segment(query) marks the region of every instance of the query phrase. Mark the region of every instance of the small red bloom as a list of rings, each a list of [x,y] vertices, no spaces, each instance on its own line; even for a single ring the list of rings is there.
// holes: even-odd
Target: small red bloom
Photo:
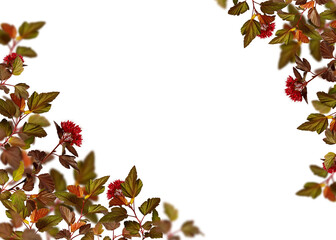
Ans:
[[[297,101],[302,101],[302,95],[301,91],[305,88],[305,83],[299,82],[297,79],[293,79],[290,75],[287,79],[286,83],[286,87],[287,87],[285,90],[286,95],[288,95],[294,102]]]
[[[107,194],[107,198],[110,199],[117,196],[122,196],[123,194],[121,188],[121,183],[124,183],[124,181],[119,180],[115,180],[115,181],[109,184]]]
[[[259,24],[261,25],[261,30],[259,35],[257,36],[261,38],[266,38],[272,36],[273,32],[275,28],[275,23],[271,23],[267,24],[268,23]]]
[[[22,56],[15,53],[12,53],[8,55],[3,59],[4,63],[8,64],[8,65],[12,66],[13,62],[14,62],[15,58],[19,56],[21,59],[23,63],[24,61]]]
[[[323,168],[327,171],[329,172],[327,173],[331,173],[336,172],[336,165],[335,165],[331,167],[327,170],[324,163],[323,164]]]
[[[61,127],[63,130],[64,131],[63,136],[62,138],[64,142],[68,142],[72,145],[74,144],[78,146],[81,146],[82,142],[82,135],[80,134],[82,130],[81,129],[80,127],[71,121],[67,121],[65,122],[61,122]]]

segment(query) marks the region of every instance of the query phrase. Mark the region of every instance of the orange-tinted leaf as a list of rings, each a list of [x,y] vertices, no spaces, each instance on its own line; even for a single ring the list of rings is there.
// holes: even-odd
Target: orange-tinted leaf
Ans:
[[[32,213],[30,217],[32,223],[36,223],[37,221],[45,216],[49,213],[49,209],[45,208],[40,208],[42,209],[35,209]]]
[[[83,190],[79,185],[75,186],[77,185],[69,185],[68,187],[67,185],[67,190],[72,193],[76,195],[78,198],[82,198],[83,196]]]
[[[17,31],[14,25],[11,25],[6,23],[2,23],[1,26],[1,27],[5,32],[9,34],[9,35],[12,39],[16,39],[15,38],[17,34]]]
[[[263,15],[259,14],[257,15],[259,20],[260,24],[269,24],[275,20],[275,16],[273,15],[269,16],[271,15]]]
[[[313,8],[314,6],[315,1],[314,3],[314,1],[310,1],[308,2],[299,6],[303,9]]]
[[[334,202],[336,201],[336,197],[332,191],[331,190],[329,186],[326,186],[323,191],[323,193],[324,197],[333,202]]]
[[[123,196],[116,196],[111,199],[109,203],[109,207],[114,206],[128,205],[128,202],[126,198],[122,195]]]
[[[26,151],[22,151],[22,157],[24,164],[25,167],[28,167],[32,165],[32,159],[31,157],[27,155]]]
[[[309,43],[309,39],[308,38],[301,30],[297,30],[295,33],[295,34],[294,38],[296,39],[300,42],[307,43]]]
[[[330,21],[329,26],[331,26],[332,28],[336,28],[336,20],[335,20],[331,22]]]
[[[332,131],[336,131],[336,125],[335,122],[336,124],[336,119],[334,118],[333,118],[330,124],[330,130]]]
[[[82,222],[77,222],[71,225],[71,232],[74,232],[80,228],[80,227],[85,225],[87,223],[80,221]]]
[[[13,101],[19,108],[21,112],[24,112],[25,104],[25,99],[21,98],[20,98],[16,95],[13,93],[11,93],[10,96]]]

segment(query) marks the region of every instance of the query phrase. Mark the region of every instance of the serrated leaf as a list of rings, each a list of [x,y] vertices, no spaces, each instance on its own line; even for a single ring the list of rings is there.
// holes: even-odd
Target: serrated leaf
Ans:
[[[161,220],[156,209],[155,208],[152,212],[152,220],[153,222],[160,221]]]
[[[313,173],[318,176],[324,178],[328,175],[328,172],[324,169],[316,165],[310,165],[310,168]]]
[[[319,111],[319,113],[324,114],[326,114],[330,112],[331,108],[332,107],[327,106],[319,101],[318,100],[314,100],[313,99],[312,104],[317,111]]]
[[[165,213],[171,221],[175,221],[178,217],[178,210],[172,205],[168,203],[164,203],[164,211]]]
[[[103,213],[108,211],[107,208],[99,204],[97,205],[93,205],[89,206],[88,211],[88,213]]]
[[[4,185],[9,179],[7,171],[3,169],[0,169],[0,185]]]
[[[30,216],[31,222],[34,223],[35,223],[40,219],[44,217],[49,213],[49,209],[45,208],[40,208],[42,209],[34,209],[31,215]]]
[[[236,15],[238,16],[243,13],[247,11],[248,9],[249,11],[249,6],[246,1],[242,1],[244,2],[239,2],[229,9],[228,13],[231,15]]]
[[[12,74],[17,76],[21,74],[22,73],[24,69],[23,67],[23,63],[22,59],[18,56],[17,56],[14,61],[13,63],[12,70]]]
[[[302,124],[298,127],[299,130],[310,131],[315,131],[319,134],[321,133],[327,128],[328,124],[328,119],[325,115],[316,113],[314,114],[310,114],[307,119],[309,121]]]
[[[336,154],[332,152],[327,153],[324,157],[325,159],[324,161],[324,165],[326,169],[327,170],[335,164],[335,160]]]
[[[187,221],[182,225],[181,230],[183,232],[185,236],[189,237],[193,237],[198,234],[202,234],[198,227],[195,226],[193,221]]]
[[[320,40],[310,39],[309,44],[310,54],[313,56],[315,60],[320,61],[322,59],[320,49]]]
[[[138,222],[134,221],[126,221],[125,220],[124,225],[126,229],[132,236],[137,235],[139,234],[140,226],[140,224]]]
[[[219,6],[220,6],[225,9],[227,4],[227,0],[216,0]]]
[[[294,21],[296,15],[292,13],[280,12],[278,12],[278,16],[284,20],[290,21]]]
[[[29,57],[32,58],[37,56],[37,54],[32,48],[28,47],[19,46],[18,48],[17,46],[16,53],[18,54],[25,57]]]
[[[261,29],[260,24],[259,22],[253,19],[249,19],[251,20],[246,21],[242,27],[241,30],[242,35],[244,35],[244,48],[248,46],[256,36],[260,34]]]
[[[12,101],[8,99],[5,101],[2,99],[0,99],[0,114],[9,118],[10,118],[14,117],[16,113],[16,109],[15,105]]]
[[[0,80],[5,80],[9,79],[12,75],[11,71],[9,70],[7,65],[3,63],[0,63]]]
[[[128,217],[127,212],[127,210],[121,207],[115,207],[111,209],[111,212],[110,212],[104,216],[98,221],[102,223],[109,222],[119,222],[123,220]]]
[[[332,94],[328,94],[324,92],[317,92],[317,95],[319,99],[319,101],[327,106],[334,108],[335,108],[336,104],[336,96]]]
[[[43,93],[37,94],[39,93],[35,92],[28,98],[28,104],[27,104],[30,111],[34,113],[42,113],[47,112],[50,110],[51,106],[50,102],[51,102],[58,96],[59,92],[53,92]]]
[[[152,228],[149,232],[149,237],[154,239],[157,238],[162,238],[163,236],[163,234],[160,228],[159,227],[156,227]]]
[[[24,22],[19,28],[19,33],[21,38],[26,39],[30,39],[34,38],[38,36],[38,30],[42,28],[45,24],[45,22],[41,22],[43,21],[39,22],[33,22],[27,23],[29,22]]]
[[[41,174],[37,176],[39,180],[39,187],[40,189],[44,189],[48,191],[49,192],[53,192],[55,189],[55,184],[52,177],[51,178],[50,174],[46,173],[45,174]]]
[[[94,179],[97,176],[95,172],[95,164],[94,166],[95,161],[94,152],[90,152],[83,161],[79,161],[77,162],[78,164],[79,171],[74,171],[74,176],[76,181],[80,184],[86,184],[90,179]]]
[[[44,137],[48,135],[47,134],[43,128],[39,125],[31,123],[26,123],[23,125],[22,132],[30,136],[40,137]]]
[[[53,227],[58,225],[62,220],[62,217],[55,215],[50,215],[52,216],[47,216],[43,218],[39,219],[35,226],[36,226],[39,231],[42,232],[46,231]]]
[[[139,208],[140,212],[144,215],[146,215],[150,213],[158,206],[160,202],[160,198],[150,198],[142,204]]]
[[[293,32],[289,29],[281,29],[276,32],[276,36],[268,43],[270,44],[274,44],[283,43],[287,45],[293,38]]]
[[[133,166],[124,182],[122,183],[121,184],[121,188],[124,195],[125,196],[133,199],[134,198],[139,194],[143,185],[141,180],[139,179],[137,179],[137,173],[136,168],[137,167]]]
[[[295,41],[292,41],[287,44],[284,44],[280,46],[281,50],[280,57],[278,65],[279,70],[280,69],[287,65],[290,62],[294,62],[295,58],[295,55],[300,55],[300,52],[301,48],[299,43]]]
[[[320,184],[313,182],[309,182],[304,185],[304,188],[297,192],[296,195],[301,196],[305,196],[312,197],[314,199],[320,195],[322,191],[321,188]]]
[[[30,123],[38,125],[42,127],[45,127],[50,126],[50,123],[45,117],[38,114],[33,114],[35,115],[31,115],[28,120],[28,123]]]
[[[92,196],[96,196],[104,192],[105,188],[103,185],[106,183],[109,178],[109,176],[107,176],[93,180],[91,179],[86,185],[86,190],[88,194],[88,195]]]
[[[14,91],[15,95],[19,98],[22,98],[27,100],[29,96],[29,94],[27,90],[30,87],[27,84],[23,83],[19,83],[14,86],[15,88],[15,93]]]
[[[24,172],[24,165],[23,161],[20,161],[20,163],[19,167],[15,170],[14,169],[13,176],[13,180],[15,181],[19,181],[21,179]]]
[[[7,45],[11,40],[11,36],[10,38],[9,34],[2,30],[0,30],[0,44]]]
[[[261,3],[260,6],[261,6],[260,9],[261,11],[267,14],[273,14],[275,10],[276,11],[280,10],[287,6],[287,3],[279,1],[273,1],[269,0],[271,1],[266,1]]]
[[[75,217],[75,213],[73,212],[68,208],[64,206],[59,206],[59,209],[61,216],[65,221],[68,225],[69,226],[74,223],[76,219]]]
[[[331,129],[326,129],[325,134],[326,136],[327,137],[323,139],[323,141],[330,145],[336,144],[336,132],[329,130]]]

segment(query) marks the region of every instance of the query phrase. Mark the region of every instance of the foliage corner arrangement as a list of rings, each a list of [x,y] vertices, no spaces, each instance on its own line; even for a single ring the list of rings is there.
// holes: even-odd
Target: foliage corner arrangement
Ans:
[[[0,199],[3,209],[0,226],[0,238],[7,240],[75,239],[90,240],[98,239],[109,240],[124,240],[134,238],[165,238],[171,240],[179,240],[181,234],[187,237],[192,237],[202,233],[192,220],[186,221],[178,228],[174,230],[173,223],[178,217],[178,210],[172,205],[164,202],[163,207],[166,218],[162,219],[156,209],[161,201],[158,197],[149,198],[137,207],[135,202],[143,186],[142,182],[138,177],[136,167],[132,168],[124,180],[116,179],[111,181],[109,176],[99,177],[95,170],[94,152],[90,152],[83,161],[77,161],[78,154],[76,148],[81,146],[83,141],[80,127],[72,121],[66,120],[60,123],[53,122],[59,139],[49,141],[54,145],[49,151],[35,150],[35,138],[43,138],[47,136],[45,129],[51,123],[42,115],[51,109],[51,102],[58,96],[59,92],[29,93],[29,86],[25,83],[12,84],[10,80],[17,77],[23,73],[27,58],[36,57],[36,52],[30,47],[18,46],[23,42],[37,37],[41,28],[46,24],[42,22],[24,22],[18,29],[14,26],[6,23],[1,23],[0,36],[0,44],[8,46],[9,52],[0,65],[0,90],[4,91],[0,102],[0,114],[4,117],[0,122],[0,142],[1,152],[0,159],[5,169],[0,169]],[[57,168],[62,165],[67,171],[73,171],[73,181],[68,186],[67,181],[62,172],[54,168],[48,169],[44,168],[45,164],[56,159],[59,161]],[[99,197],[107,198],[109,203],[106,207],[99,203]]]
[[[308,104],[308,85],[316,84],[318,78],[331,83],[329,89],[316,92],[317,98],[311,102],[315,112],[308,115],[307,121],[298,126],[299,130],[315,132],[318,134],[324,133],[325,137],[323,139],[324,143],[331,145],[336,144],[336,112],[331,111],[336,107],[336,85],[332,84],[336,81],[336,59],[334,50],[336,41],[336,0],[269,0],[262,2],[258,2],[254,0],[244,0],[246,1],[233,0],[233,5],[228,9],[228,14],[238,16],[251,11],[251,15],[247,16],[247,20],[240,29],[243,36],[243,46],[247,47],[253,40],[258,39],[264,40],[269,39],[269,44],[279,44],[281,50],[278,65],[279,70],[290,63],[294,63],[293,70],[293,74],[288,76],[284,84],[284,92],[293,102],[301,102],[304,100]],[[336,183],[333,178],[336,171],[336,155],[333,151],[326,153],[322,153],[321,159],[317,159],[316,164],[309,166],[313,174],[324,179],[317,182],[308,182],[304,184],[303,188],[296,193],[299,196],[303,196],[310,197],[314,199],[323,193],[324,197],[332,202],[336,202]],[[301,48],[307,48],[312,58],[319,62],[323,60],[327,63],[317,67],[313,70],[309,61],[305,58],[301,58]],[[227,0],[216,0],[219,5],[223,8],[227,8]],[[279,29],[275,31],[277,25]]]

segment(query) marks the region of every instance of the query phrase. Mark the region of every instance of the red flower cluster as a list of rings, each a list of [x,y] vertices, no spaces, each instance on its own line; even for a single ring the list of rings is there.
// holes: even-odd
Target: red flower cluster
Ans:
[[[81,146],[82,142],[82,135],[80,134],[82,130],[81,129],[80,127],[71,121],[67,121],[65,122],[61,122],[61,128],[62,128],[64,132],[63,137],[62,136],[63,141],[68,142],[72,145],[74,144],[78,146]]]
[[[265,24],[261,24],[261,31],[259,35],[257,36],[261,38],[266,38],[272,36],[273,32],[275,28],[275,23],[268,23],[270,24],[263,23]]]
[[[286,95],[288,95],[294,102],[297,101],[302,101],[302,91],[305,87],[305,83],[300,82],[296,79],[293,79],[290,75],[287,79],[286,83],[286,87],[287,87],[285,90]]]
[[[24,61],[22,56],[15,53],[12,53],[8,55],[3,59],[4,63],[8,64],[8,65],[12,66],[13,63],[16,57],[20,57],[23,63]]]
[[[327,173],[331,173],[336,172],[336,165],[335,165],[331,167],[327,170],[324,163],[323,164],[323,168],[327,171],[329,172]]]
[[[107,194],[107,198],[110,199],[117,196],[122,196],[123,194],[121,188],[121,183],[124,183],[124,181],[119,180],[115,180],[115,181],[109,184]]]

